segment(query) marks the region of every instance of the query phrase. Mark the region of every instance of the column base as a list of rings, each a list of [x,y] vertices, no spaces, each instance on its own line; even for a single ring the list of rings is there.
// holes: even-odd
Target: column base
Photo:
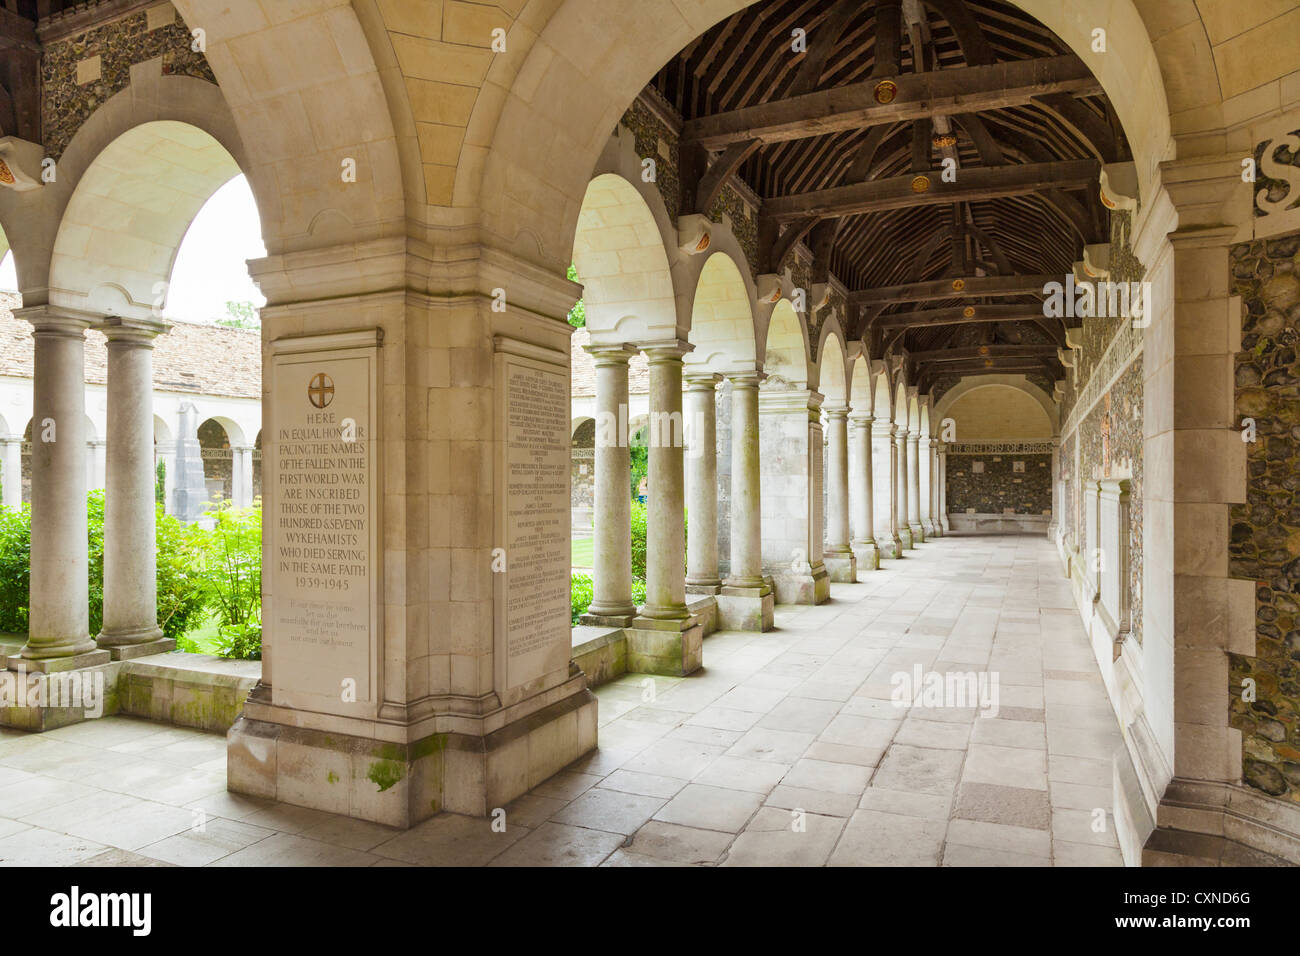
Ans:
[[[930,536],[937,538],[943,536],[943,530],[939,522],[931,521],[928,529]]]
[[[1242,784],[1193,780],[1175,777],[1168,786],[1159,804],[1156,828],[1150,830],[1141,846],[1141,866],[1294,866],[1300,863],[1300,809],[1293,804],[1272,798]]]
[[[702,665],[703,627],[696,616],[666,620],[639,616],[624,630],[627,649],[627,672],[669,676],[684,676],[698,670]]]
[[[590,609],[579,617],[579,623],[584,625],[602,627],[626,627],[632,622],[636,615],[634,607],[625,613],[608,614],[592,612]]]
[[[713,582],[697,583],[693,583],[688,580],[685,587],[686,593],[692,594],[717,595],[722,590],[722,583],[720,579]]]
[[[31,658],[20,655],[9,656],[6,661],[6,665],[9,670],[20,672],[58,673],[110,663],[111,656],[109,651],[98,648],[63,657]]]
[[[772,588],[765,584],[758,587],[724,585],[716,598],[719,630],[729,630],[765,632],[774,628],[775,595]]]
[[[818,605],[830,599],[830,577],[823,565],[809,573],[796,573],[788,569],[773,569],[770,573],[774,585],[776,604],[786,604]]]
[[[166,638],[160,638],[156,640],[140,644],[113,646],[108,648],[113,660],[127,660],[175,651],[177,647],[177,640]]]
[[[909,529],[912,535],[913,545],[923,543],[925,539],[925,528],[919,523],[909,523]]]
[[[913,536],[910,528],[900,528],[898,532],[898,538],[900,550],[907,550],[915,547]],[[900,553],[897,557],[903,557]]]
[[[859,571],[867,571],[878,570],[880,566],[880,550],[874,539],[864,541],[854,542],[852,546],[857,562]]]
[[[943,533],[945,534],[950,533],[951,529],[950,523],[946,514],[942,518],[940,524]]]
[[[855,555],[851,552],[845,553],[824,554],[823,561],[830,581],[840,583],[857,583],[857,563]]]
[[[405,743],[250,718],[247,710],[267,711],[274,708],[253,705],[260,694],[264,706],[270,690],[259,684],[249,699],[245,711],[227,733],[227,790],[407,829],[443,810],[483,818],[534,787],[596,747],[597,700],[585,687],[557,702],[515,720],[484,736],[453,732],[428,734]],[[329,724],[334,719],[313,714],[314,722]]]

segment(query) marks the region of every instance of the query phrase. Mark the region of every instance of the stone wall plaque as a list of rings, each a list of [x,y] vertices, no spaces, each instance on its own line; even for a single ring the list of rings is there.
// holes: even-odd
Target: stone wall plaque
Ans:
[[[496,547],[504,548],[505,570],[494,574],[494,665],[496,687],[506,701],[544,685],[548,674],[566,675],[572,649],[571,624],[570,379],[567,354],[500,336],[495,339],[496,451],[497,496]]]
[[[377,709],[382,616],[379,609],[382,559],[378,536],[380,527],[379,426],[380,331],[367,331],[277,340],[272,344],[269,430],[264,435],[264,530],[269,586],[264,618],[273,670],[273,702],[278,705],[356,716],[373,715]]]

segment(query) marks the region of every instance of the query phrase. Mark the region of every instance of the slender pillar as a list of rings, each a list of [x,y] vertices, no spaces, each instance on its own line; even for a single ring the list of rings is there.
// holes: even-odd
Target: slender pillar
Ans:
[[[925,533],[922,521],[920,486],[920,462],[919,433],[911,430],[907,435],[907,461],[906,482],[908,501],[908,522],[915,545],[925,541]]]
[[[719,628],[726,630],[767,631],[774,626],[775,594],[763,575],[761,473],[759,422],[759,387],[761,372],[728,375],[732,388],[731,443],[730,573],[716,598]]]
[[[32,519],[28,642],[21,651],[22,662],[34,670],[62,670],[108,662],[109,653],[98,649],[89,633],[88,592],[88,545],[86,500],[87,456],[84,381],[84,334],[94,318],[87,315],[40,306],[16,312],[34,326],[34,361],[32,451]]]
[[[754,375],[732,377],[732,447],[731,570],[725,585],[732,588],[765,588],[762,570],[760,485],[761,479],[759,428],[759,377]]]
[[[108,355],[107,394],[107,483],[105,503],[104,588],[103,627],[96,642],[117,660],[174,650],[176,641],[164,639],[157,622],[155,500],[152,389],[152,354],[155,336],[167,329],[166,323],[150,320],[134,320],[112,317],[104,325]]]
[[[897,425],[894,436],[895,458],[894,464],[895,484],[895,501],[897,532],[904,549],[911,549],[915,547],[915,540],[909,521],[909,481],[907,437],[906,428]]]
[[[718,502],[717,485],[716,387],[723,376],[712,373],[692,373],[686,376],[686,422],[690,431],[687,453],[687,484],[688,498],[686,591],[693,593],[716,594],[722,585],[718,570],[717,521]]]
[[[894,426],[888,420],[877,419],[871,424],[874,527],[878,549],[882,557],[898,558],[902,556],[902,544],[898,532],[895,492],[896,483],[895,450],[893,439]]]
[[[627,671],[681,676],[699,669],[702,663],[703,626],[686,606],[685,559],[684,423],[682,413],[683,355],[693,347],[683,341],[645,345],[649,368],[649,423],[646,578],[646,602],[626,632]]]
[[[915,441],[915,468],[917,476],[917,494],[918,508],[914,518],[920,528],[920,540],[930,539],[935,535],[932,520],[932,472],[933,456],[930,449],[930,440],[923,435],[918,435]]]
[[[1051,501],[1051,513],[1049,525],[1049,538],[1056,542],[1059,534],[1059,526],[1058,526],[1060,510],[1058,499],[1060,495],[1061,483],[1059,477],[1060,470],[1059,465],[1060,443],[1059,437],[1055,437],[1052,442],[1051,469],[1052,494]]]
[[[234,508],[245,508],[251,506],[253,500],[252,463],[252,457],[253,449],[251,445],[232,446],[232,497]]]
[[[636,351],[632,346],[622,345],[611,347],[587,346],[595,363],[597,414],[594,457],[595,480],[594,499],[594,553],[593,600],[582,620],[586,624],[620,626],[629,624],[636,610],[632,600],[630,454],[628,446],[628,360]]]
[[[12,510],[19,510],[22,504],[22,477],[21,458],[22,440],[21,436],[0,437],[0,487],[3,495],[0,499],[0,506]]]
[[[826,492],[827,514],[823,559],[832,581],[856,582],[856,561],[850,542],[849,503],[848,408],[844,406],[825,407],[827,435],[827,461]]]
[[[947,457],[946,444],[941,443],[938,456],[939,476],[938,482],[939,490],[939,517],[943,533],[949,533],[951,528],[948,516],[948,511],[946,491],[946,467]]]
[[[938,439],[930,438],[924,440],[926,445],[925,456],[925,474],[928,479],[925,486],[925,490],[927,506],[926,513],[926,528],[927,534],[933,537],[942,537],[942,527],[938,518],[939,508],[938,500],[939,496],[938,485]]]
[[[874,520],[873,457],[871,427],[872,415],[854,414],[848,419],[854,435],[851,445],[850,472],[852,541],[851,545],[857,557],[859,569],[875,570],[879,568],[879,551],[874,532]]]
[[[682,396],[682,356],[687,349],[680,345],[648,347],[650,416],[648,462],[648,486],[646,581],[647,601],[640,614],[654,620],[680,620],[688,617],[685,601],[685,513]]]

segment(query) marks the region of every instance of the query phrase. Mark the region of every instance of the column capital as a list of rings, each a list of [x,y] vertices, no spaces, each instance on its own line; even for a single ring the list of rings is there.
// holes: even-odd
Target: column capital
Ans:
[[[680,339],[670,339],[657,342],[646,343],[639,345],[640,350],[646,354],[648,360],[651,364],[666,363],[682,363],[684,355],[694,350],[694,345]]]
[[[33,326],[35,335],[72,337],[82,338],[84,332],[101,321],[101,316],[83,311],[44,304],[13,310],[14,317],[28,322]]]
[[[583,346],[583,350],[592,356],[597,366],[627,364],[630,358],[637,354],[638,350],[635,346],[625,343],[608,345],[600,345],[594,344]]]
[[[129,318],[120,316],[110,316],[105,318],[98,327],[110,344],[122,344],[152,348],[154,339],[159,335],[164,334],[172,328],[171,323],[158,319]]]
[[[689,391],[696,391],[713,392],[723,379],[723,375],[706,370],[697,370],[685,369],[683,379],[687,386]]]
[[[830,419],[836,420],[841,419],[847,419],[849,414],[849,408],[845,405],[823,405],[821,411]]]
[[[876,417],[872,423],[872,429],[873,435],[892,438],[894,433],[895,427],[893,423],[887,419]]]
[[[723,376],[733,387],[757,389],[767,377],[767,373],[757,370],[750,369],[727,372]]]
[[[851,411],[849,415],[849,421],[856,425],[871,426],[874,421],[873,415],[867,412]]]

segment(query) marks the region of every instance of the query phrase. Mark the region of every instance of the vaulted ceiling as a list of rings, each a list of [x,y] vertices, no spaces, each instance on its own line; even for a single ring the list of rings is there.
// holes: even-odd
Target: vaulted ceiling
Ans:
[[[989,0],[763,0],[712,27],[665,66],[651,83],[683,117],[684,165],[689,178],[692,148],[699,178],[732,170],[765,201],[760,216],[760,270],[779,271],[795,242],[802,239],[815,254],[815,271],[831,272],[851,290],[868,293],[854,300],[852,336],[865,335],[876,353],[893,348],[913,354],[914,374],[933,379],[950,370],[1030,370],[1060,377],[1052,346],[1064,343],[1061,322],[1041,318],[1041,295],[969,281],[964,294],[916,296],[915,283],[1023,275],[1025,289],[1070,272],[1086,244],[1106,241],[1107,219],[1096,189],[1100,164],[1127,159],[1127,146],[1114,111],[1088,69],[1050,31],[1011,5]],[[980,350],[971,359],[943,356],[945,349]],[[806,50],[792,49],[798,30],[806,36]],[[866,290],[891,289],[883,298]]]

